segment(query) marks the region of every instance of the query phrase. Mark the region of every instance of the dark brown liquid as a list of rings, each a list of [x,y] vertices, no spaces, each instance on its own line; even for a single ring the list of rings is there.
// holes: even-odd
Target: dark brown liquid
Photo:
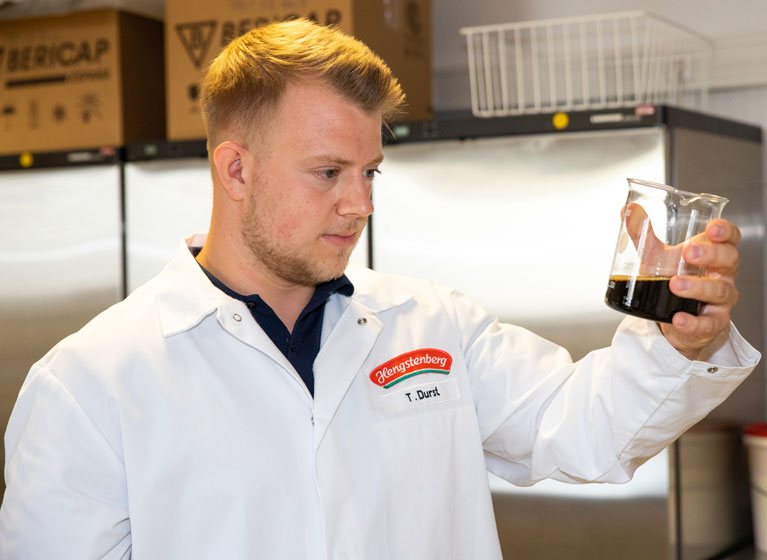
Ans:
[[[692,299],[679,297],[671,293],[669,286],[670,278],[646,277],[638,277],[633,284],[633,293],[628,293],[632,285],[628,276],[611,276],[608,285],[605,301],[608,306],[619,311],[650,320],[669,323],[676,312],[681,311],[697,316],[702,305],[700,301]]]

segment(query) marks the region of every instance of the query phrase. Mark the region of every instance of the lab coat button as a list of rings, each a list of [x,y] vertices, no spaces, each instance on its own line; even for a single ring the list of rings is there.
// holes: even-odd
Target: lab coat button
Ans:
[[[358,319],[357,322],[358,325],[364,325],[367,323],[367,319],[363,317],[362,317]]]
[[[235,313],[234,315],[233,313],[233,319],[238,322],[240,322],[242,319],[241,315]]]
[[[713,374],[718,372],[718,367],[709,367],[707,370],[707,372]]]

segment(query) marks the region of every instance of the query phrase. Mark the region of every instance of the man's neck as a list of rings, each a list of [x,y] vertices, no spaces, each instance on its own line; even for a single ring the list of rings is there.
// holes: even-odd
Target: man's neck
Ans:
[[[227,258],[226,253],[216,251],[215,245],[210,244],[210,237],[196,258],[201,265],[226,286],[237,293],[244,295],[258,294],[272,309],[291,333],[299,316],[310,300],[315,290],[314,286],[293,284],[277,277],[272,273],[257,266],[249,266],[239,259]]]

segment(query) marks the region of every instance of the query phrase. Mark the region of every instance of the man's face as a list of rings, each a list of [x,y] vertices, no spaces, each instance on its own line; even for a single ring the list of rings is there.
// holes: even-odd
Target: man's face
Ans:
[[[302,83],[289,85],[273,119],[267,127],[266,138],[251,150],[243,177],[250,192],[240,226],[243,239],[257,265],[276,278],[293,284],[312,285],[339,277],[344,272],[350,255],[373,209],[370,198],[372,179],[382,158],[380,116],[367,114],[326,86]],[[258,154],[258,147],[266,148]]]

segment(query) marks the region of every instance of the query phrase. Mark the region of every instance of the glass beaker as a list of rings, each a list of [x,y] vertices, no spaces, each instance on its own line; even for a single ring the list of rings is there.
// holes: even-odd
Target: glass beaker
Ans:
[[[706,270],[688,263],[682,258],[682,250],[690,239],[704,232],[708,221],[719,218],[728,199],[716,195],[681,191],[671,186],[635,179],[628,179],[629,189],[627,200],[622,212],[621,225],[605,298],[607,305],[621,312],[655,321],[670,323],[674,314],[680,310],[697,316],[702,306],[700,301],[676,296],[670,292],[669,281],[675,275],[703,276]]]

